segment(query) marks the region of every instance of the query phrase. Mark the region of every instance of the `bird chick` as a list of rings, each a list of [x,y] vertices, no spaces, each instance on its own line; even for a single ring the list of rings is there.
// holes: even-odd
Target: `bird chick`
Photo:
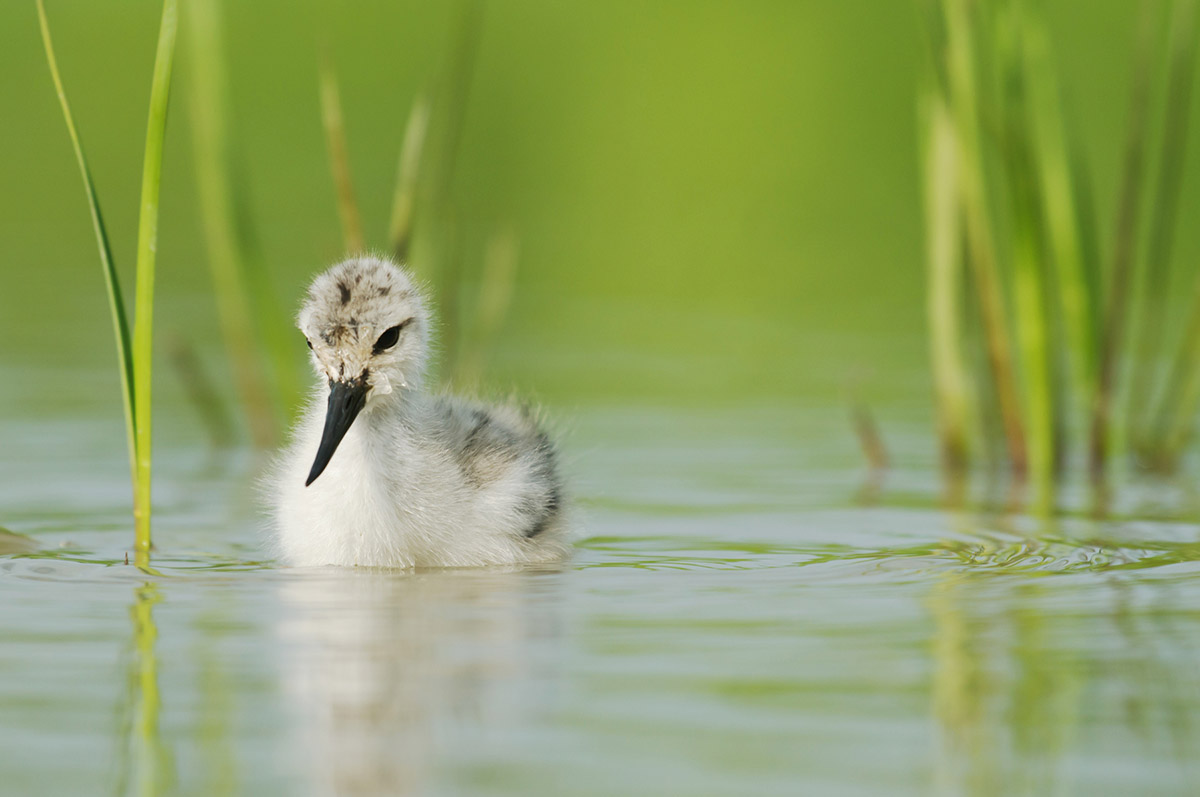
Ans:
[[[508,406],[488,406],[456,397],[430,395],[422,389],[430,342],[431,320],[420,292],[408,272],[383,259],[362,256],[335,265],[314,279],[298,317],[318,380],[317,390],[269,478],[276,551],[290,565],[354,565],[408,568],[554,562],[566,556],[564,490],[551,441],[528,411]]]

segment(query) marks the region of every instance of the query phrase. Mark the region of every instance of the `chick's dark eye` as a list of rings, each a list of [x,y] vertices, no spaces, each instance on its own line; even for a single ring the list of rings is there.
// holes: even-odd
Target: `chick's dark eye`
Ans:
[[[311,340],[306,338],[306,343],[309,349],[313,349],[313,346]]]
[[[393,347],[398,341],[401,330],[404,324],[393,327],[384,332],[378,339],[374,346],[374,353],[379,353]]]

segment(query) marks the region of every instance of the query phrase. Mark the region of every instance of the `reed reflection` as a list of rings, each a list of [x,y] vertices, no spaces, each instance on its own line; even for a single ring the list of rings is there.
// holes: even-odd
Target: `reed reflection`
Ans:
[[[133,623],[132,647],[127,674],[127,686],[121,706],[122,730],[118,737],[122,746],[118,759],[120,763],[115,794],[158,795],[170,791],[174,780],[171,754],[161,737],[159,678],[156,649],[158,632],[153,612],[154,606],[162,600],[157,585],[149,582],[138,587],[129,613]]]
[[[1138,577],[1139,553],[1112,540],[1113,530],[1091,529],[1089,536],[1068,546],[1059,529],[1045,528],[1040,535],[976,549],[933,587],[926,602],[934,625],[932,711],[937,727],[933,778],[937,794],[1066,794],[1088,783],[1119,790],[1119,781],[1108,782],[1101,770],[1135,772],[1137,761],[1159,761],[1157,783],[1143,783],[1138,793],[1170,793],[1194,784],[1199,747],[1192,720],[1200,700],[1200,682],[1192,659],[1178,655],[1200,630],[1200,620],[1161,608],[1175,605],[1172,581]],[[1117,749],[1099,753],[1092,738],[1102,729],[1104,737],[1122,740]],[[965,530],[971,518],[958,517]]]

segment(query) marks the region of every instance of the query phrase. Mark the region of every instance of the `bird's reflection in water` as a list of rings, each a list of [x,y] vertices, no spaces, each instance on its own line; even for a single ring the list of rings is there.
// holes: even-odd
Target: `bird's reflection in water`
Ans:
[[[350,795],[409,794],[423,791],[436,760],[471,757],[538,705],[546,694],[550,673],[538,665],[537,649],[555,636],[554,594],[558,581],[557,574],[491,570],[412,573],[363,569],[331,569],[295,572],[281,586],[284,688],[293,710],[296,733],[295,757],[313,794]]]

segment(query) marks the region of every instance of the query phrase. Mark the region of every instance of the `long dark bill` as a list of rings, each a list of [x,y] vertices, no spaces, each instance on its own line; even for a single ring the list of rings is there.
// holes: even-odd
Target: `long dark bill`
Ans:
[[[355,380],[350,382],[331,381],[326,418],[322,438],[313,464],[305,485],[310,486],[323,472],[346,433],[365,404],[368,388],[366,380]]]

